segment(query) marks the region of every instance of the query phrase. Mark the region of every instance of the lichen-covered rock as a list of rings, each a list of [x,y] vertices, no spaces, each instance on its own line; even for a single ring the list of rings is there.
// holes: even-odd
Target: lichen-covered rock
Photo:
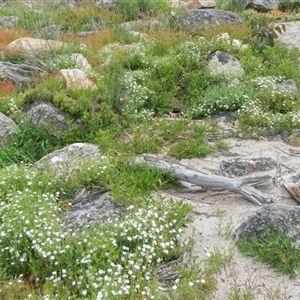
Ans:
[[[237,25],[241,25],[242,23],[238,15],[234,13],[226,11],[213,9],[193,9],[186,11],[184,15],[178,20],[178,23],[184,26],[191,27],[193,27],[201,25],[219,25],[224,24]]]
[[[62,174],[69,174],[72,170],[79,169],[86,160],[97,157],[100,153],[99,148],[95,145],[88,143],[75,143],[60,149],[52,152],[42,158],[32,166],[41,170],[46,169],[50,169],[56,172],[57,175]]]
[[[239,61],[234,57],[228,54],[221,51],[216,51],[208,57],[208,67],[212,75],[221,75],[221,74],[228,78],[237,78],[241,76],[245,73],[245,71],[243,67]]]
[[[274,233],[278,232],[278,230],[282,231],[284,235],[290,237],[292,240],[300,245],[300,207],[294,206],[273,204],[266,206],[259,210],[252,216],[242,223],[236,230],[234,234],[235,241],[237,242],[242,239],[246,239],[250,242],[252,237],[256,235],[258,239],[262,239],[266,238],[266,234],[270,233]]]
[[[268,158],[250,158],[252,159],[235,158],[221,161],[220,165],[220,169],[230,175],[238,176],[242,176],[253,173],[254,172],[258,172],[258,171],[262,172],[274,169],[276,166],[276,161],[271,158],[266,157]]]
[[[104,223],[109,220],[120,219],[123,215],[125,213],[125,209],[120,205],[105,191],[99,188],[97,189],[93,189],[89,191],[85,189],[79,191],[75,197],[72,202],[72,206],[71,210],[61,215],[65,224],[70,227],[81,228],[85,225],[92,223]]]
[[[40,69],[40,68],[26,64],[14,64],[10,62],[2,61],[0,61],[0,77],[3,79],[8,78],[6,79],[12,80],[15,84],[20,85],[25,85],[30,84],[33,80],[33,76],[39,74],[44,71]]]
[[[9,135],[10,135],[18,130],[18,128],[15,122],[11,119],[0,112],[0,143],[6,140]]]
[[[35,103],[29,107],[29,109],[24,112],[23,121],[35,129],[43,128],[42,129],[46,128],[53,136],[58,136],[64,131],[68,130],[67,122],[70,118],[68,115],[53,105],[49,103],[45,103],[41,102],[42,103]]]

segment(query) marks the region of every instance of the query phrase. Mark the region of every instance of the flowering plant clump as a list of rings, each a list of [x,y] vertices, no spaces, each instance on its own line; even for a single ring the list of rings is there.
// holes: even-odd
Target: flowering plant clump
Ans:
[[[104,299],[129,295],[138,294],[153,298],[156,292],[155,275],[153,267],[177,257],[182,253],[178,245],[178,240],[181,228],[186,221],[185,217],[190,208],[186,204],[167,201],[160,202],[149,199],[147,208],[137,208],[132,205],[127,208],[127,213],[123,219],[119,221],[112,220],[104,225],[90,224],[82,229],[78,229],[71,227],[67,228],[61,217],[61,210],[59,206],[60,192],[42,192],[51,186],[55,187],[55,180],[46,184],[38,179],[40,174],[25,167],[20,174],[20,169],[9,167],[10,175],[1,177],[1,186],[12,186],[1,194],[0,253],[1,268],[6,269],[7,275],[17,278],[31,278],[35,283],[44,282],[45,290],[44,298],[48,295],[50,300],[58,295],[68,297],[85,297],[89,299]],[[25,176],[28,181],[16,189],[12,187]]]
[[[284,76],[268,76],[264,77],[259,77],[254,80],[256,92],[256,97],[245,102],[237,112],[238,117],[250,126],[257,126],[275,128],[275,127],[282,128],[299,128],[298,110],[299,104],[296,97],[296,93],[284,88],[281,84],[284,80]]]
[[[203,59],[202,50],[199,42],[191,41],[186,41],[182,43],[171,49],[170,54],[175,57],[178,62],[183,66],[191,70],[192,69],[199,67],[199,66]]]

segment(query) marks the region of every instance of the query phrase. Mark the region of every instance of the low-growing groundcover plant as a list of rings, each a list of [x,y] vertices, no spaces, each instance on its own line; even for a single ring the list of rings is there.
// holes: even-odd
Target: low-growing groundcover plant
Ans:
[[[112,221],[102,225],[93,224],[80,229],[66,227],[61,218],[61,208],[60,203],[64,195],[71,192],[62,188],[69,181],[75,181],[74,175],[62,182],[62,178],[55,178],[54,174],[40,173],[25,165],[12,165],[1,170],[1,217],[0,232],[1,280],[19,281],[20,285],[28,283],[33,288],[27,296],[28,299],[65,299],[110,299],[116,297],[130,298],[135,294],[139,297],[154,298],[158,292],[154,267],[162,263],[178,258],[182,253],[182,249],[178,244],[178,238],[182,227],[187,221],[186,217],[191,208],[183,203],[179,203],[163,199],[156,201],[144,198],[143,202],[148,204],[145,208],[132,205],[128,206],[124,218],[118,221]],[[90,176],[97,171],[98,177],[106,178],[109,160],[104,163],[88,167]],[[0,286],[5,291],[7,287]]]
[[[284,235],[282,231],[278,230],[277,232],[268,232],[264,238],[258,238],[257,236],[253,236],[250,241],[244,239],[239,242],[238,246],[241,252],[253,257],[272,266],[278,271],[288,275],[292,278],[296,278],[299,274],[300,266],[300,250],[297,244],[288,236]]]
[[[256,32],[246,26],[203,27],[187,30],[177,27],[176,17],[181,15],[183,11],[170,7],[167,1],[121,1],[111,10],[98,9],[92,2],[73,8],[66,4],[55,5],[44,1],[36,1],[30,11],[18,1],[7,1],[0,15],[14,15],[19,18],[14,32],[1,29],[0,37],[3,60],[34,64],[47,70],[47,75],[36,78],[33,85],[13,88],[1,87],[0,111],[17,121],[19,129],[0,151],[0,288],[3,299],[206,299],[216,287],[214,275],[223,263],[231,259],[217,250],[209,255],[202,268],[196,263],[177,267],[182,278],[169,282],[169,290],[163,290],[157,281],[156,267],[179,258],[186,249],[177,241],[180,233],[187,222],[190,209],[186,204],[162,198],[154,200],[151,196],[152,191],[179,185],[167,176],[147,167],[133,168],[126,163],[135,155],[147,152],[156,154],[164,152],[178,159],[205,156],[216,150],[228,149],[216,127],[209,119],[213,114],[223,111],[234,112],[242,129],[252,131],[256,128],[289,130],[300,127],[300,109],[299,92],[282,88],[282,82],[292,79],[299,88],[298,50],[289,50],[273,41],[258,48]],[[125,207],[126,213],[123,219],[105,224],[87,226],[82,229],[66,228],[61,215],[68,210],[74,193],[81,187],[91,188],[100,186],[108,189],[114,198]],[[88,162],[81,170],[60,178],[50,172],[36,172],[31,165],[45,154],[74,142],[90,142],[99,146],[103,155],[101,161]],[[54,139],[48,131],[34,130],[22,123],[22,110],[36,101],[50,102],[73,117],[66,132]],[[52,38],[45,33],[44,27],[53,24],[61,26],[62,35],[54,37],[69,44],[62,49],[43,53],[35,53],[35,61],[22,54],[7,52],[5,46],[16,37],[27,36]],[[83,54],[93,67],[89,74],[99,88],[95,91],[68,89],[58,75],[60,69],[77,67],[70,55],[75,52]],[[216,50],[227,52],[240,60],[245,70],[239,85],[233,85],[231,80],[221,76],[212,76],[206,67],[208,57]],[[139,36],[123,29],[122,22],[140,18],[149,21],[155,18],[160,22],[158,27],[138,23]],[[211,37],[224,33],[225,28],[232,38],[237,38],[250,46],[241,52],[228,43]],[[243,19],[255,25],[275,20],[269,16],[262,18],[259,14],[237,11]],[[79,37],[78,32],[98,30],[94,36]],[[230,5],[218,0],[219,6]],[[209,136],[215,137],[209,142]]]

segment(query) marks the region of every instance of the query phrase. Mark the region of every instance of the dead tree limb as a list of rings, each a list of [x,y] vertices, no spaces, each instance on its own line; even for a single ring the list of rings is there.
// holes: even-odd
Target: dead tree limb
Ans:
[[[273,201],[272,197],[263,193],[252,186],[246,184],[241,180],[234,179],[215,175],[204,175],[199,172],[194,170],[190,170],[184,166],[180,165],[174,163],[170,164],[164,160],[154,155],[150,154],[143,154],[138,156],[134,163],[136,165],[141,165],[146,164],[151,167],[156,168],[161,171],[163,171],[180,181],[187,182],[203,187],[214,188],[220,188],[224,189],[241,194],[243,196],[248,200],[254,203],[259,205],[267,203],[272,203]]]

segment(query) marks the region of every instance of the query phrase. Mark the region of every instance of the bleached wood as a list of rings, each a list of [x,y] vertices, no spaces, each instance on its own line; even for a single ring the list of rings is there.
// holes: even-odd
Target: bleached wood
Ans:
[[[146,164],[151,167],[156,168],[161,171],[167,172],[171,176],[181,181],[191,183],[202,187],[213,188],[220,188],[224,189],[241,194],[243,196],[248,200],[254,203],[259,205],[267,203],[272,203],[273,201],[272,197],[258,190],[252,186],[246,184],[241,180],[214,175],[205,175],[200,172],[193,170],[188,169],[188,168],[178,164],[174,163],[169,164],[168,162],[154,155],[150,154],[143,154],[138,156],[134,163],[135,165],[139,165]]]

